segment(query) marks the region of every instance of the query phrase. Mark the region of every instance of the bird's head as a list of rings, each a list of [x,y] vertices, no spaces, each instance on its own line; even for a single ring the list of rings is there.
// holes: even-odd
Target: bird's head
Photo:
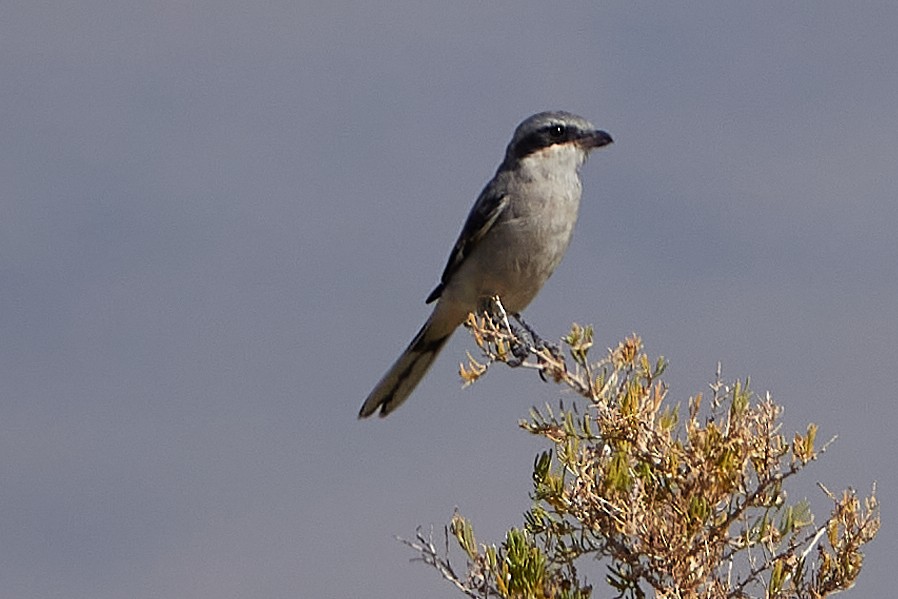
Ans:
[[[567,112],[553,111],[539,113],[527,118],[517,127],[506,152],[506,163],[516,163],[539,154],[562,156],[568,155],[579,166],[591,150],[610,144],[614,141],[607,132],[598,129],[584,118]]]

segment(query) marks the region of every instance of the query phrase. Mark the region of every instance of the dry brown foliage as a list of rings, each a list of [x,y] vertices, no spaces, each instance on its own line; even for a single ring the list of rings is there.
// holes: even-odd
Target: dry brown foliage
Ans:
[[[816,448],[816,427],[812,424],[788,441],[778,421],[782,409],[768,397],[757,398],[745,382],[725,383],[717,377],[707,398],[700,394],[690,398],[681,424],[681,409],[666,402],[667,388],[660,378],[667,363],[649,359],[638,336],[628,337],[597,361],[589,361],[594,331],[575,325],[563,340],[568,357],[555,348],[525,346],[500,310],[500,317],[470,315],[467,326],[483,356],[459,368],[466,385],[475,382],[496,361],[537,370],[542,378],[566,386],[586,402],[568,408],[533,410],[521,428],[551,441],[551,448],[536,458],[533,473],[533,506],[525,515],[525,527],[510,530],[500,545],[478,545],[471,524],[457,513],[446,530],[446,550],[437,550],[431,535],[419,531],[417,541],[405,541],[468,597],[586,599],[593,591],[578,571],[586,558],[602,560],[607,568],[606,580],[618,597],[818,599],[851,587],[862,569],[862,546],[874,538],[880,524],[875,492],[861,501],[851,489],[832,497],[834,508],[825,523],[817,526],[805,502],[789,505],[782,484],[826,450]],[[465,554],[465,573],[457,575],[448,555],[450,536]]]

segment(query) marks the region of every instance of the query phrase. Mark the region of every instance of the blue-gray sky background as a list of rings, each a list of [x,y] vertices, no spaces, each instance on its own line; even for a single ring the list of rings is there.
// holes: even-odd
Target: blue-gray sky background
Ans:
[[[423,322],[427,297],[476,194],[493,173],[517,122],[535,111],[566,108],[610,131],[616,141],[585,165],[582,215],[568,256],[526,316],[544,335],[558,337],[574,321],[595,324],[600,348],[638,330],[651,353],[668,356],[672,401],[705,389],[719,359],[727,376],[744,376],[785,406],[786,434],[814,420],[837,443],[791,492],[827,509],[814,481],[866,492],[877,479],[884,525],[852,597],[888,597],[894,590],[894,556],[898,553],[895,366],[898,331],[898,60],[898,5],[893,2],[699,2],[695,3],[547,2],[102,2],[11,2],[0,9],[0,594],[11,598],[458,597],[456,592],[392,538],[449,519],[455,506],[475,521],[480,541],[494,541],[527,510],[531,462],[541,445],[515,428],[532,404],[558,400],[559,392],[528,374],[497,367],[475,387],[462,391],[455,370],[471,341],[458,333],[412,399],[386,421],[356,421],[362,398]],[[590,578],[601,587],[601,567]]]

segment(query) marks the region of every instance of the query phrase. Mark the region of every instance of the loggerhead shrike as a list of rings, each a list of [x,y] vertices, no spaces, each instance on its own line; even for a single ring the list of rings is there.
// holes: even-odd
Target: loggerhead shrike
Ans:
[[[426,299],[426,303],[436,302],[433,312],[408,347],[376,385],[360,409],[359,418],[365,418],[380,410],[380,417],[388,415],[405,401],[423,377],[453,332],[471,312],[475,312],[494,296],[498,296],[508,313],[517,314],[530,303],[560,262],[569,244],[578,214],[581,191],[579,169],[591,150],[613,143],[611,136],[581,117],[565,112],[543,112],[527,118],[517,128],[495,175],[482,191],[469,214],[438,284]]]

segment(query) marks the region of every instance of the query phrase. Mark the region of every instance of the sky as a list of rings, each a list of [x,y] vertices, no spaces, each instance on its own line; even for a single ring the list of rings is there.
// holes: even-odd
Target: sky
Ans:
[[[581,216],[567,257],[525,315],[543,337],[560,337],[573,322],[594,324],[598,349],[638,331],[652,356],[665,355],[672,403],[706,390],[720,360],[725,377],[744,378],[783,405],[786,436],[815,421],[821,439],[839,438],[790,490],[790,501],[807,496],[821,518],[830,505],[814,483],[867,494],[876,480],[884,524],[850,597],[883,597],[893,593],[897,519],[895,358],[898,335],[898,64],[895,53],[898,7],[894,2],[439,2],[264,2],[147,0],[133,3],[12,1],[0,9],[0,506],[0,598],[113,599],[461,596],[394,538],[447,523],[456,507],[474,522],[479,541],[498,542],[529,506],[531,461],[545,446],[516,427],[530,407],[566,397],[531,373],[496,366],[475,386],[463,390],[456,369],[473,343],[458,332],[410,401],[387,419],[356,420],[361,401],[429,314],[424,299],[436,283],[468,209],[501,160],[515,126],[530,113],[557,108],[584,115],[616,139],[584,165]],[[602,568],[585,571],[601,592]]]

